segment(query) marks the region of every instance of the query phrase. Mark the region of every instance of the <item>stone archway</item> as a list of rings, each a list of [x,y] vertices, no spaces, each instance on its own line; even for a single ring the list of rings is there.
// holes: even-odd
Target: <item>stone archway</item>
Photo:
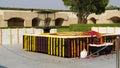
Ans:
[[[112,17],[108,20],[110,20],[114,23],[120,23],[120,17],[116,16]]]
[[[16,17],[12,18],[11,17],[8,21],[7,19],[8,23],[8,26],[24,26],[24,19]]]
[[[45,21],[45,26],[49,26],[51,21],[51,18],[46,18]]]
[[[32,21],[32,26],[39,26],[40,20],[40,18],[36,17],[37,18],[33,18]]]
[[[55,21],[55,26],[62,26],[64,19],[62,18],[57,18]]]

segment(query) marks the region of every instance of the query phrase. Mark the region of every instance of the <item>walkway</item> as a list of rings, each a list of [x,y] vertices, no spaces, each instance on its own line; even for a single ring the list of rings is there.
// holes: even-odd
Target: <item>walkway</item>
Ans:
[[[0,68],[96,68],[94,67],[101,68],[115,68],[116,64],[115,65],[116,61],[115,58],[115,54],[113,54],[107,55],[94,58],[85,59],[73,58],[63,58],[49,55],[40,53],[37,53],[25,51],[22,49],[22,45],[3,45],[1,46],[0,44]]]

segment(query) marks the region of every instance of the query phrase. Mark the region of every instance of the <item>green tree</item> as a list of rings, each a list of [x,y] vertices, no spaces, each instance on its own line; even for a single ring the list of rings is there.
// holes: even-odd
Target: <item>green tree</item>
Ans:
[[[110,5],[105,8],[108,10],[110,10],[119,8],[119,7],[112,5]]]
[[[100,14],[104,12],[105,11],[105,7],[106,7],[109,1],[110,0],[61,0],[63,1],[65,6],[69,6],[70,8],[70,10],[74,11],[72,12],[77,12],[78,22],[78,24],[83,23],[85,23],[85,20],[87,20],[87,18],[91,13]]]

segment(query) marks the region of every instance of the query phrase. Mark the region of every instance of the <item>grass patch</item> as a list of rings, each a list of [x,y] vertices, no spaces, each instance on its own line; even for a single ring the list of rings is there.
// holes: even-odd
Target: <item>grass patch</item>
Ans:
[[[59,33],[60,32],[70,32],[69,26],[59,26],[61,27],[57,27]]]
[[[83,32],[91,30],[91,27],[120,27],[120,24],[72,24],[69,26],[65,26],[57,27],[59,33],[60,32]]]

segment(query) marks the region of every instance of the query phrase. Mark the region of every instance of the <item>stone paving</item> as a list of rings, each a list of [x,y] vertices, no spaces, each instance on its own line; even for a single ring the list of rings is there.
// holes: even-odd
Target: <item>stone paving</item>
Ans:
[[[32,52],[26,51],[25,52],[22,48],[22,45],[0,45],[0,68],[96,68],[94,67],[101,68],[115,68],[116,66],[116,56],[115,54],[111,54],[97,57],[92,58],[94,57],[92,57],[84,59],[76,58],[63,58],[49,55],[45,54]]]

